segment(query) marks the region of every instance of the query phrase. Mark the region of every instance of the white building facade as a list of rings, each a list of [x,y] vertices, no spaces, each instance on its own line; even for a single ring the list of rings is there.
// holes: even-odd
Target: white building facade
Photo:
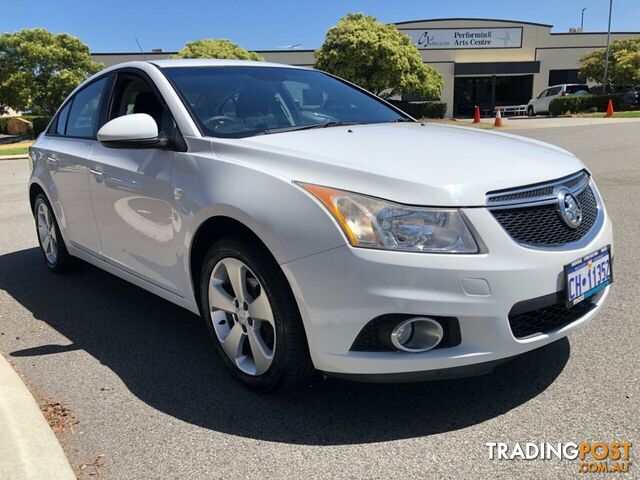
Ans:
[[[495,106],[522,105],[549,85],[576,82],[580,58],[588,51],[606,46],[606,32],[589,32],[561,33],[551,32],[552,25],[508,20],[455,18],[449,19],[418,20],[396,23],[398,29],[409,36],[420,52],[424,62],[436,69],[443,76],[444,84],[441,99],[448,104],[447,116],[468,116],[472,114],[474,106],[479,105],[483,111],[492,111]],[[257,50],[268,61],[305,66],[314,66],[314,50]],[[92,58],[108,66],[130,60],[141,60],[143,53],[94,53]],[[612,32],[611,41],[640,36],[640,32]],[[168,58],[173,52],[152,51],[144,54],[147,59]]]

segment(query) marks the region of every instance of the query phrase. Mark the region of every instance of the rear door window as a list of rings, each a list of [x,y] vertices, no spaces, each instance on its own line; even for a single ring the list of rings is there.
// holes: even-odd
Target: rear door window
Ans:
[[[566,86],[566,93],[568,94],[583,93],[589,93],[589,87],[586,85],[570,85]]]
[[[70,136],[86,138],[94,138],[96,130],[100,108],[101,101],[104,95],[104,90],[109,78],[105,77],[92,83],[77,93],[74,97],[67,122],[66,135]]]

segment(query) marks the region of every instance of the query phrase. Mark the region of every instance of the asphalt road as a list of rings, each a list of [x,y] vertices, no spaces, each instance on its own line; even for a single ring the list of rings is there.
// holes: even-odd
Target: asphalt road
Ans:
[[[63,277],[49,273],[40,258],[26,194],[27,161],[0,161],[0,350],[9,356],[39,399],[53,398],[69,406],[79,423],[59,436],[74,467],[99,460],[101,479],[184,478],[391,478],[578,478],[576,461],[489,461],[486,442],[634,441],[632,476],[640,476],[637,451],[640,422],[640,325],[638,321],[640,273],[640,160],[638,145],[640,122],[616,125],[523,130],[517,132],[565,147],[583,159],[592,169],[615,225],[616,259],[614,267],[615,285],[604,310],[587,330],[507,363],[492,375],[473,379],[406,385],[371,385],[319,380],[301,391],[277,396],[261,396],[244,390],[231,380],[212,353],[199,318],[89,265]],[[90,466],[78,472],[89,479],[96,469]]]

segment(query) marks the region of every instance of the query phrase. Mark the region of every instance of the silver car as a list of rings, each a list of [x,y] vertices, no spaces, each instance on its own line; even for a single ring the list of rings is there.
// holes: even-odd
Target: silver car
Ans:
[[[53,272],[62,272],[80,258],[202,316],[220,358],[243,384],[264,391],[286,389],[303,383],[314,370],[357,380],[396,381],[485,373],[508,358],[552,342],[589,323],[605,301],[611,280],[612,226],[592,177],[580,160],[560,148],[508,135],[418,122],[382,100],[345,81],[319,71],[269,63],[222,60],[165,60],[126,63],[103,70],[74,90],[31,149],[30,199],[44,260]]]

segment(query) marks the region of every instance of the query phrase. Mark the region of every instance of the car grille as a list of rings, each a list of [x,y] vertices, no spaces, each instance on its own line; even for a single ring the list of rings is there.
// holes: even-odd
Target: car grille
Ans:
[[[489,203],[492,204],[500,202],[528,199],[539,197],[545,195],[551,195],[553,192],[553,187],[544,187],[538,189],[528,190],[520,192],[501,195],[497,195],[490,198]]]
[[[548,246],[561,245],[578,241],[589,232],[596,222],[598,215],[598,205],[591,188],[587,187],[576,197],[582,209],[583,220],[579,227],[575,229],[569,227],[562,220],[554,204],[549,205],[497,210],[492,211],[493,215],[514,240],[520,243],[539,246]]]
[[[590,185],[590,178],[587,172],[583,171],[554,181],[507,190],[491,192],[487,193],[487,207],[506,232],[517,242],[526,246],[541,247],[563,246],[579,241],[589,233],[597,223],[599,215],[599,206],[595,194]],[[571,228],[563,221],[557,208],[557,192],[566,189],[575,196],[582,210],[582,221],[578,228]]]
[[[596,307],[595,299],[588,299],[579,303],[572,308],[566,308],[565,303],[561,302],[556,303],[537,309],[521,313],[513,314],[509,313],[509,322],[513,335],[519,339],[527,337],[536,334],[543,334],[560,328],[580,319]],[[522,311],[518,304],[512,309],[512,313],[517,310]]]
[[[583,171],[577,174],[554,181],[539,187],[533,186],[516,189],[512,192],[507,192],[503,193],[497,192],[490,192],[488,195],[488,204],[491,206],[500,203],[517,201],[518,200],[530,199],[534,200],[543,197],[553,195],[554,187],[558,185],[562,185],[570,190],[574,190],[575,188],[580,186],[588,181],[589,177],[587,173]]]

